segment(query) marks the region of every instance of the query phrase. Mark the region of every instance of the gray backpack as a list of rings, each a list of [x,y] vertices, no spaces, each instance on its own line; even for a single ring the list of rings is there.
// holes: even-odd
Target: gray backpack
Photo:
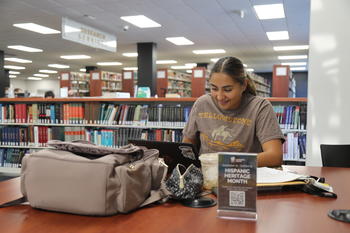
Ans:
[[[73,142],[50,141],[48,145],[57,149],[46,149],[24,156],[22,161],[21,178],[21,189],[23,196],[22,201],[27,200],[32,207],[41,209],[75,214],[103,216],[129,212],[138,208],[157,201],[166,199],[169,194],[165,187],[164,181],[167,171],[167,167],[160,157],[158,150],[139,147],[130,144],[117,149],[98,146],[83,141]]]

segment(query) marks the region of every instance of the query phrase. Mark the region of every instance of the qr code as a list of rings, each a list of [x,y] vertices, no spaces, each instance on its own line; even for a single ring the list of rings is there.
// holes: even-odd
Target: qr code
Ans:
[[[243,207],[245,206],[245,192],[243,191],[229,191],[229,204],[230,206]]]

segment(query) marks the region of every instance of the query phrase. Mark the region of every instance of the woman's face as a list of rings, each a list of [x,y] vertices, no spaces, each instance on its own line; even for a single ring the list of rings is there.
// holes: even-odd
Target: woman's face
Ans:
[[[228,75],[224,73],[213,73],[211,76],[210,81],[211,95],[213,96],[214,100],[217,104],[221,110],[232,110],[238,108],[240,104],[241,100],[242,94],[245,91],[247,84],[246,80],[243,85],[235,81]]]

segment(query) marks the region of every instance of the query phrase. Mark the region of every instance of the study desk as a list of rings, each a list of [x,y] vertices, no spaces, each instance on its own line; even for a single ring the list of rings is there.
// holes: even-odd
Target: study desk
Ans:
[[[301,167],[295,166],[288,166],[289,170],[296,171],[300,173],[326,177],[326,181],[331,184],[338,195],[338,199],[325,198],[295,191],[273,193],[258,195],[257,207],[258,217],[257,222],[225,220],[217,218],[216,207],[199,209],[185,207],[177,203],[167,203],[162,205],[143,208],[128,214],[123,214],[107,217],[92,217],[50,212],[34,209],[27,205],[14,206],[0,209],[0,233],[15,233],[19,232],[32,233],[93,233],[97,232],[102,233],[116,232],[125,233],[217,233],[233,232],[246,233],[250,232],[273,233],[324,233],[341,233],[350,232],[350,224],[337,221],[328,217],[327,212],[331,209],[350,209],[350,168]],[[20,182],[19,177],[11,180],[0,182],[0,204],[21,196],[19,186]]]

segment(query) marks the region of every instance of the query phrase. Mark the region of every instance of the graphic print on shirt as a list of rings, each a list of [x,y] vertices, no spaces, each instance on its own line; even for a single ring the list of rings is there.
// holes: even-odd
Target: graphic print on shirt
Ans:
[[[234,133],[231,128],[227,125],[221,125],[220,127],[216,128],[212,131],[210,135],[204,134],[206,133],[201,133],[201,140],[205,140],[206,144],[212,147],[215,147],[216,150],[231,150],[233,147],[235,151],[242,151],[245,146],[239,140],[235,140]],[[207,112],[203,112],[198,114],[199,118],[213,119],[226,122],[233,124],[240,124],[246,126],[251,126],[251,120],[246,118],[240,118],[222,115],[214,113]]]

